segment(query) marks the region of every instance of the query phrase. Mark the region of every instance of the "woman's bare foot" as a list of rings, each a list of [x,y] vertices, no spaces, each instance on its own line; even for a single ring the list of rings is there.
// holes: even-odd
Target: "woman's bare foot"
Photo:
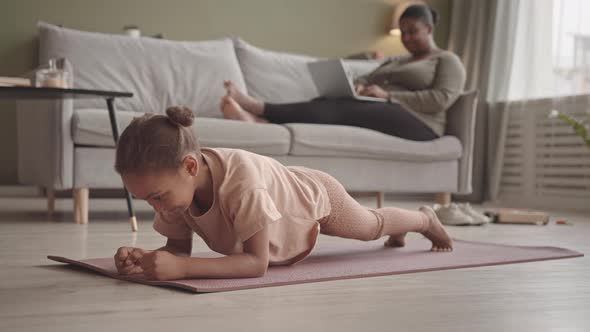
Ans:
[[[385,246],[390,247],[404,247],[405,245],[405,239],[406,233],[402,234],[393,236],[393,235],[388,238],[384,244]]]
[[[233,98],[238,105],[245,110],[257,116],[262,116],[264,112],[264,104],[263,102],[243,93],[237,88],[234,86],[232,81],[226,80],[224,83],[224,88],[226,89],[227,95]]]
[[[225,95],[227,96],[222,97],[220,107],[225,119],[244,121],[249,122],[254,122],[267,123],[268,121],[244,110],[231,96]]]
[[[433,209],[427,206],[422,206],[419,210],[425,214],[428,218],[429,225],[426,228],[426,229],[421,233],[432,242],[432,246],[431,251],[444,252],[449,252],[453,250],[453,243],[452,239],[436,215]]]

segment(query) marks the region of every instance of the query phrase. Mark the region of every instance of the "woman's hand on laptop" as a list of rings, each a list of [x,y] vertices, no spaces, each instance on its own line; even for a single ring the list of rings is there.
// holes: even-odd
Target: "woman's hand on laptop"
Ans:
[[[364,86],[362,90],[356,90],[358,94],[364,96],[368,96],[387,99],[389,96],[388,92],[387,92],[378,86],[376,85],[370,85],[366,87],[365,88]],[[358,85],[357,88],[358,89]]]
[[[355,85],[355,92],[360,95],[361,93],[365,88],[366,87],[362,84],[359,84]]]

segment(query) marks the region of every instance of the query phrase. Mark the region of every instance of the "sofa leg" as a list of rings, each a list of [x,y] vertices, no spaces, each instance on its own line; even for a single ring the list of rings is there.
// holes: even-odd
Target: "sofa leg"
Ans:
[[[435,202],[439,204],[445,206],[445,205],[449,205],[451,202],[451,193],[437,193],[435,196]]]
[[[88,224],[88,212],[89,192],[89,188],[74,188],[74,220],[76,224]]]
[[[384,192],[377,192],[377,207],[378,209],[383,207],[384,203]]]
[[[55,211],[55,192],[54,190],[50,188],[46,188],[47,208],[47,212],[50,217],[54,215]]]

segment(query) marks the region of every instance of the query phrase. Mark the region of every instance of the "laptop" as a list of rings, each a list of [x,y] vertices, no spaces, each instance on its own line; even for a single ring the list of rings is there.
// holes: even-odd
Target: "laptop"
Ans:
[[[380,102],[387,102],[387,99],[368,96],[362,96],[357,94],[354,88],[352,73],[347,72],[341,59],[330,59],[328,60],[322,60],[308,63],[308,67],[313,81],[321,97],[332,98],[351,98],[363,101]]]

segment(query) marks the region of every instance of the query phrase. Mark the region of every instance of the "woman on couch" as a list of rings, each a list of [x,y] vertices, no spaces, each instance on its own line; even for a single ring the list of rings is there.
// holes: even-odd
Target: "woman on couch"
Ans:
[[[355,80],[356,92],[362,95],[384,98],[389,102],[370,102],[351,99],[329,99],[321,98],[299,103],[271,104],[242,93],[229,81],[223,82],[228,94],[222,98],[221,109],[225,118],[229,119],[256,122],[285,123],[306,123],[344,125],[363,127],[405,139],[420,141],[433,140],[443,135],[446,122],[446,111],[462,92],[465,81],[465,70],[459,58],[451,52],[439,49],[433,39],[432,33],[438,17],[436,11],[425,5],[412,5],[406,9],[400,18],[399,25],[402,35],[402,42],[409,54],[388,59],[372,72]]]

